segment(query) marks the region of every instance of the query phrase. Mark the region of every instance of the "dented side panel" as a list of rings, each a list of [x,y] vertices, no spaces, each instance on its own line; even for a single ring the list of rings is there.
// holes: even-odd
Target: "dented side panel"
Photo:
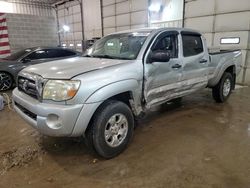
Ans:
[[[189,94],[198,90],[206,87],[208,82],[208,71],[209,57],[205,41],[203,37],[202,38],[204,51],[200,54],[193,56],[187,57],[183,57],[182,39],[180,33],[178,36],[178,58],[169,59],[171,61],[164,63],[160,63],[156,62],[151,64],[145,64],[145,87],[144,94],[147,104],[148,109],[152,106],[160,104],[169,100]],[[172,66],[176,64],[182,65],[180,69],[174,69]]]
[[[148,109],[149,108],[153,105],[166,100],[170,100],[171,98],[170,93],[173,93],[178,94],[179,91],[180,93],[181,87],[181,77],[182,73],[181,69],[175,70],[173,71],[171,67],[179,61],[179,60],[175,59],[165,63],[160,63],[146,64],[145,69],[145,86],[144,91],[147,104]]]
[[[163,102],[167,100],[171,100],[171,95],[168,94],[170,93],[174,93],[178,95],[181,89],[181,84],[182,68],[177,69],[173,69],[172,66],[176,64],[181,64],[181,60],[180,58],[171,58],[170,61],[166,62],[156,62],[147,64],[146,62],[144,65],[144,97],[146,101],[146,108],[150,108],[152,106]],[[162,34],[166,34],[168,33],[164,31],[159,33],[151,43],[149,49],[146,54],[145,58],[145,62],[148,57],[150,53],[150,50],[157,39],[157,37],[161,36]],[[179,35],[178,38],[178,49],[180,49],[180,45]],[[180,56],[180,50],[178,50],[178,57]]]

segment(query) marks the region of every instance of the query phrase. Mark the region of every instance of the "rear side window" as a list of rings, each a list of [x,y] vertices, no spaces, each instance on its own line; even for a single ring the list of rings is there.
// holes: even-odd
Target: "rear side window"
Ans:
[[[61,57],[69,56],[73,56],[77,54],[76,53],[69,50],[62,50],[62,54],[61,52],[62,56]]]
[[[68,50],[60,49],[50,49],[48,52],[49,59],[50,58],[57,58],[71,56],[77,55],[73,52]]]
[[[183,53],[184,57],[192,56],[197,55],[203,52],[203,46],[201,38],[201,36],[197,35],[187,35],[183,34],[182,36],[183,44]]]
[[[44,59],[48,58],[48,50],[38,50],[34,52],[32,52],[29,56],[28,54],[27,58],[33,60],[40,59]]]

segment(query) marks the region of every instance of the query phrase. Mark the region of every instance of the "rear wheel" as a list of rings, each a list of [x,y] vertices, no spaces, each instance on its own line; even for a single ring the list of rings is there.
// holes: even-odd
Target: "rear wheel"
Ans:
[[[226,101],[229,97],[233,88],[234,88],[234,84],[233,77],[231,73],[225,72],[222,77],[218,84],[213,88],[212,87],[212,92],[214,100],[219,103],[222,103]]]
[[[134,120],[133,115],[129,107],[125,103],[118,101],[111,100],[104,103],[97,111],[94,116],[89,128],[86,133],[86,137],[87,145],[94,149],[99,155],[105,158],[112,158],[120,154],[127,146],[132,137],[134,129]]]
[[[12,76],[9,74],[5,72],[0,72],[0,91],[4,91],[8,90],[12,88],[14,82]]]

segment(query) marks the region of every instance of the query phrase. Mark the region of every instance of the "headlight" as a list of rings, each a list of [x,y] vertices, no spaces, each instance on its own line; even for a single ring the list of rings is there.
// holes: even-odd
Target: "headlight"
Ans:
[[[45,85],[44,89],[43,90],[43,99],[46,100],[63,101],[68,100],[74,97],[76,94],[80,86],[80,81],[76,80],[49,80]]]

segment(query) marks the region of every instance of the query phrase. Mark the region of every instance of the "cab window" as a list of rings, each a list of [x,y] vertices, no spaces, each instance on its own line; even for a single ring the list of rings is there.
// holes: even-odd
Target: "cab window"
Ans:
[[[203,46],[202,42],[201,37],[200,35],[187,35],[183,34],[182,36],[183,46],[183,56],[186,57],[197,55],[203,52]]]
[[[178,56],[177,39],[177,35],[166,35],[168,36],[164,35],[166,36],[159,36],[152,48],[151,50],[152,52],[157,51],[164,51],[169,53],[171,58],[177,58]]]

